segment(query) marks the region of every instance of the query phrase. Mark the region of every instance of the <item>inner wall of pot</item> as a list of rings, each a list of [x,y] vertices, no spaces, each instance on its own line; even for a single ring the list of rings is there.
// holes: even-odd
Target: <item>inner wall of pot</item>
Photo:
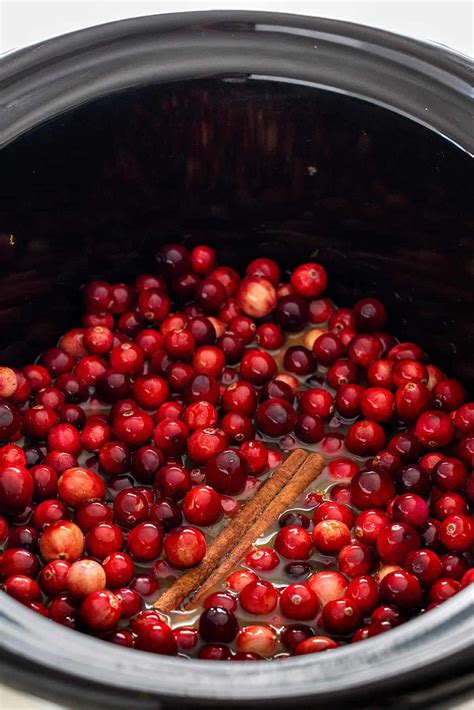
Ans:
[[[162,242],[179,240],[188,245],[208,243],[217,248],[221,261],[239,268],[257,255],[275,257],[285,269],[305,260],[320,260],[328,270],[331,295],[338,305],[350,305],[361,296],[374,295],[386,302],[390,315],[389,328],[403,339],[418,341],[447,373],[473,385],[472,349],[474,345],[471,231],[474,212],[468,190],[473,168],[467,155],[435,133],[385,109],[346,96],[304,86],[249,79],[210,79],[143,87],[97,100],[42,126],[3,149],[0,158],[0,362],[20,365],[32,360],[65,329],[79,325],[81,284],[97,277],[114,282],[131,280],[137,273],[154,271],[154,255]]]

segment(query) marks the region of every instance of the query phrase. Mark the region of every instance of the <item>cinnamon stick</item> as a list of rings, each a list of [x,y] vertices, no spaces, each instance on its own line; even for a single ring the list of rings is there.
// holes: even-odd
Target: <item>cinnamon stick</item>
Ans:
[[[324,460],[317,454],[308,455],[302,450],[295,450],[283,463],[274,474],[219,534],[209,547],[203,561],[196,567],[186,572],[173,583],[155,603],[154,607],[165,613],[179,608],[183,601],[187,600],[186,608],[191,608],[214,586],[233,568],[252,544],[319,474],[324,466]]]

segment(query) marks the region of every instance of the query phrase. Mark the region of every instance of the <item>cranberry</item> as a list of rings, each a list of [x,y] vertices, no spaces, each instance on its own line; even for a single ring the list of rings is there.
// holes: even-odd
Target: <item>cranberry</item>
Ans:
[[[105,522],[96,525],[89,530],[86,535],[86,545],[90,554],[99,559],[103,560],[113,552],[120,550],[123,542],[123,534],[117,526],[111,523]]]
[[[278,599],[278,594],[274,587],[270,582],[262,580],[255,580],[245,585],[240,592],[239,599],[241,606],[247,613],[257,615],[263,615],[271,613],[275,609]]]
[[[290,279],[291,286],[298,295],[307,298],[316,298],[326,289],[327,283],[327,276],[324,268],[319,264],[312,262],[299,265],[293,272]]]
[[[226,388],[223,394],[221,404],[225,411],[232,412],[236,412],[242,415],[250,416],[255,413],[257,405],[257,397],[255,389],[250,383],[243,381],[233,383]]]
[[[0,511],[6,513],[19,513],[25,509],[32,501],[34,490],[34,484],[33,479],[30,473],[25,467],[21,466],[8,466],[0,470]]]
[[[237,602],[235,598],[231,595],[225,592],[214,592],[207,596],[203,603],[204,608],[207,609],[213,607],[222,607],[230,611],[234,612],[237,608]]]
[[[129,467],[129,462],[130,458],[129,453],[129,449],[123,444],[119,442],[108,442],[102,446],[98,453],[99,461],[101,468],[107,473],[113,475],[118,475],[124,473]]]
[[[302,346],[292,346],[287,349],[284,356],[283,365],[286,370],[300,377],[311,374],[316,369],[316,362],[311,351]]]
[[[152,560],[159,556],[162,550],[163,536],[162,528],[154,523],[150,522],[145,522],[137,525],[129,532],[127,546],[130,553],[135,559],[142,562]]]
[[[442,576],[458,580],[461,580],[468,569],[468,564],[464,556],[460,553],[449,553],[442,555],[440,560],[442,567]]]
[[[322,324],[326,323],[334,310],[334,306],[330,299],[326,298],[314,299],[309,304],[309,321],[314,324]]]
[[[429,495],[431,487],[430,477],[427,471],[420,465],[410,465],[402,468],[394,474],[394,479],[397,490],[401,493],[412,493],[422,497],[426,497]]]
[[[71,562],[75,561],[81,556],[84,549],[84,536],[79,527],[72,522],[61,520],[50,525],[45,529],[40,538],[39,543],[39,548],[42,556],[46,562],[56,559],[64,559]]]
[[[254,440],[245,441],[241,446],[239,450],[240,455],[244,458],[247,463],[249,473],[253,475],[259,475],[264,472],[268,464],[268,452],[266,446],[262,442]]]
[[[302,655],[330,650],[339,646],[334,640],[327,637],[319,636],[314,636],[301,641],[300,641],[294,649],[295,656]]]
[[[447,578],[441,578],[433,584],[429,592],[429,598],[431,602],[438,603],[442,602],[454,595],[461,589],[461,585],[459,581]]]
[[[346,440],[346,446],[349,451],[357,455],[362,456],[375,453],[384,447],[385,441],[385,434],[383,428],[376,422],[369,420],[362,420],[351,425],[347,433]]]
[[[199,633],[201,638],[207,642],[217,642],[230,643],[237,635],[239,627],[237,621],[233,612],[223,607],[213,607],[205,609],[201,615],[199,622]]]
[[[256,337],[257,341],[262,348],[268,350],[276,350],[282,347],[285,341],[285,337],[283,331],[277,324],[271,323],[263,323],[257,328]]]
[[[77,608],[77,601],[68,594],[62,594],[53,598],[48,608],[49,618],[58,623],[70,628],[75,628],[76,624]]]
[[[463,576],[461,582],[461,588],[463,589],[469,585],[474,583],[474,568],[470,568]]]
[[[431,550],[414,550],[407,555],[405,559],[404,566],[405,570],[415,576],[424,587],[429,587],[440,577],[443,570],[440,559],[436,553]]]
[[[304,414],[312,415],[316,414],[323,418],[329,417],[334,408],[334,398],[327,390],[320,388],[314,388],[303,391],[299,401],[300,411]]]
[[[238,304],[244,313],[254,318],[262,318],[266,316],[275,308],[277,300],[277,295],[274,286],[269,280],[260,277],[258,278],[248,277],[241,282],[237,296]]]
[[[8,548],[0,557],[0,578],[4,579],[13,575],[25,575],[34,578],[38,574],[39,568],[38,560],[35,554],[28,550],[19,548]]]
[[[338,566],[341,573],[349,577],[355,577],[367,574],[371,571],[374,560],[372,549],[361,543],[352,543],[343,547],[338,556]]]
[[[380,587],[380,592],[383,599],[401,609],[407,609],[415,607],[420,603],[422,595],[422,590],[417,577],[403,570],[392,572],[386,575],[381,582]]]
[[[312,637],[314,633],[313,629],[309,626],[305,624],[290,624],[283,627],[280,636],[282,644],[290,651],[294,652],[298,644]]]
[[[228,436],[220,428],[208,428],[204,429],[199,429],[192,433],[188,440],[187,444],[188,454],[195,463],[200,464],[205,464],[220,452],[224,451],[228,443]]]
[[[340,551],[345,545],[349,544],[351,538],[350,531],[346,524],[338,520],[323,520],[315,525],[312,534],[313,544],[318,551],[323,554],[332,555]]]
[[[350,633],[358,627],[362,619],[361,613],[356,604],[351,599],[345,598],[330,601],[323,607],[322,614],[322,621],[323,625],[329,632],[340,635],[345,635]]]
[[[474,433],[474,403],[470,402],[459,407],[454,416],[454,423],[457,430],[464,435]]]
[[[457,493],[445,492],[436,501],[432,501],[432,505],[434,509],[435,514],[438,519],[443,520],[447,517],[454,514],[465,514],[467,511],[467,506],[463,497]]]
[[[277,635],[274,630],[267,626],[261,625],[250,625],[241,629],[238,634],[236,640],[236,647],[239,653],[254,654],[266,658],[274,656],[278,646],[278,642]]]
[[[148,516],[149,508],[148,502],[143,494],[132,488],[125,488],[118,493],[113,504],[113,508],[115,520],[121,525],[127,527],[132,527],[146,520]]]
[[[97,562],[91,559],[82,559],[77,561],[72,564],[67,573],[66,582],[67,591],[74,597],[84,597],[94,592],[104,589],[106,584],[106,576],[103,567]]]
[[[212,487],[204,485],[198,486],[186,493],[183,502],[183,512],[186,518],[190,523],[195,525],[206,526],[214,524],[222,514],[222,506],[220,497]]]
[[[95,591],[87,595],[81,605],[80,610],[80,615],[87,626],[94,631],[99,632],[109,631],[116,626],[121,616],[121,603],[119,599],[109,591],[104,589],[104,590]]]
[[[352,600],[363,614],[366,615],[372,612],[379,602],[379,588],[373,577],[369,575],[363,575],[353,579],[348,585],[345,594],[346,598]]]
[[[328,463],[328,476],[331,481],[342,480],[350,481],[359,470],[359,465],[353,460],[345,457],[341,457],[333,460]]]
[[[130,390],[130,380],[129,376],[113,369],[108,369],[96,380],[96,387],[98,395],[107,402],[113,403],[125,398],[128,394]]]
[[[378,422],[388,422],[393,418],[395,397],[388,389],[373,387],[365,390],[360,399],[360,408],[363,416]]]
[[[163,498],[157,500],[151,507],[149,515],[151,521],[159,523],[166,531],[182,524],[182,515],[181,510],[177,504],[174,501]]]
[[[134,563],[128,554],[118,551],[113,552],[103,560],[102,564],[106,577],[106,583],[108,587],[113,589],[118,587],[122,587],[129,584],[133,577],[134,571]]]
[[[344,347],[338,337],[330,333],[326,333],[317,338],[313,345],[313,354],[317,361],[327,367],[343,356],[344,352]]]
[[[366,373],[368,384],[374,387],[383,387],[390,390],[394,389],[394,384],[392,374],[393,364],[390,360],[384,359],[379,359],[370,364]]]
[[[254,570],[261,572],[270,571],[278,566],[280,561],[278,556],[273,549],[264,547],[259,547],[251,550],[246,556],[245,560],[247,565]]]
[[[200,245],[193,248],[190,257],[192,270],[197,274],[204,276],[209,274],[216,266],[216,253],[213,248],[205,245]]]
[[[410,493],[406,493],[394,499],[391,506],[391,516],[394,521],[407,523],[412,526],[416,527],[420,527],[427,523],[429,513],[429,508],[426,502],[420,496]]]
[[[231,495],[237,494],[242,491],[247,480],[248,470],[245,458],[238,452],[232,449],[228,449],[218,453],[209,460],[206,469],[206,482],[220,493]]]
[[[20,548],[32,551],[36,551],[38,546],[39,533],[32,525],[25,525],[24,526],[14,527],[11,528],[8,538],[8,543],[7,548]]]
[[[396,410],[400,419],[409,422],[413,422],[432,406],[432,397],[427,387],[421,383],[413,382],[407,382],[397,389],[395,400]]]
[[[300,296],[291,294],[280,297],[278,299],[275,311],[275,318],[278,324],[286,331],[291,332],[295,332],[302,329],[308,317],[308,309],[307,302]]]
[[[420,442],[427,448],[439,448],[448,445],[454,439],[454,426],[449,416],[442,412],[432,410],[422,413],[417,422],[415,428],[415,433]]]
[[[240,592],[245,586],[251,582],[256,581],[258,578],[255,573],[248,570],[237,570],[229,575],[226,580],[226,587],[233,592]]]
[[[358,335],[351,340],[347,349],[347,353],[350,360],[356,365],[363,368],[367,368],[382,355],[383,347],[379,339],[373,335]]]
[[[344,417],[351,419],[357,416],[360,411],[360,404],[364,389],[359,385],[352,383],[344,384],[339,387],[335,399],[335,405],[339,413]]]
[[[229,648],[226,646],[218,644],[206,644],[199,649],[198,658],[200,659],[221,661],[228,660],[232,659],[232,654]]]
[[[374,298],[360,299],[354,306],[353,309],[357,325],[360,330],[364,332],[370,332],[383,329],[387,320],[387,315],[384,305],[378,300]]]
[[[41,594],[38,583],[29,577],[24,575],[13,575],[8,577],[2,585],[3,591],[17,600],[24,604],[28,604],[39,599]]]
[[[444,380],[436,384],[433,388],[432,392],[435,404],[438,407],[444,411],[449,412],[457,410],[463,405],[465,398],[465,392],[463,387],[459,381],[452,379],[444,379]]]
[[[347,585],[347,581],[343,575],[335,571],[326,571],[324,572],[318,572],[312,575],[307,581],[307,585],[315,594],[321,606],[324,606],[327,602],[344,596],[345,590]]]
[[[312,542],[310,534],[303,528],[295,526],[286,526],[279,531],[275,539],[275,548],[277,552],[287,559],[300,560],[304,560],[309,558],[312,550]]]
[[[61,501],[53,499],[47,499],[37,505],[34,511],[32,519],[32,523],[37,530],[41,531],[51,524],[59,521],[60,520],[68,520],[70,516],[66,505]]]
[[[391,477],[387,472],[370,470],[362,470],[355,474],[350,483],[350,488],[355,507],[362,509],[383,507],[393,498],[395,491]]]
[[[0,443],[7,442],[15,435],[19,432],[21,425],[21,420],[17,409],[14,405],[4,401],[0,401]]]
[[[131,589],[146,600],[151,602],[156,598],[156,594],[159,588],[159,583],[156,578],[148,574],[140,574],[135,576],[130,586]]]
[[[474,538],[474,531],[472,522],[468,516],[460,514],[455,514],[449,516],[442,521],[439,530],[439,539],[446,549],[456,552],[463,552],[467,551],[471,548]]]
[[[434,484],[439,488],[450,491],[457,491],[465,487],[468,477],[468,473],[463,463],[455,458],[445,458],[438,463],[434,468],[432,478]]]
[[[382,528],[389,522],[388,517],[382,510],[372,509],[365,509],[355,518],[354,530],[357,540],[367,545],[374,545]]]
[[[59,347],[53,347],[48,350],[41,356],[40,363],[49,373],[53,377],[57,377],[65,373],[72,371],[75,363],[74,357],[70,355],[61,348]]]
[[[106,490],[105,485],[101,477],[92,471],[85,468],[75,467],[67,470],[61,475],[58,481],[58,496],[67,504],[73,507],[81,503],[104,498]]]
[[[387,524],[381,531],[377,540],[377,551],[381,559],[385,562],[395,564],[402,564],[408,553],[420,547],[420,536],[412,526],[406,523],[401,522]]]
[[[185,569],[197,565],[204,557],[206,550],[206,543],[204,535],[196,528],[189,526],[186,526],[168,531],[164,539],[164,551],[167,561],[174,567],[178,569]]]
[[[315,525],[322,521],[339,521],[344,523],[350,529],[354,523],[354,516],[348,506],[339,503],[329,502],[324,502],[316,509],[313,515],[313,521]]]
[[[259,428],[266,436],[279,437],[289,433],[293,430],[296,422],[296,415],[294,409],[286,400],[274,398],[267,400],[259,405],[256,414],[256,421]],[[305,429],[300,427],[303,434]]]

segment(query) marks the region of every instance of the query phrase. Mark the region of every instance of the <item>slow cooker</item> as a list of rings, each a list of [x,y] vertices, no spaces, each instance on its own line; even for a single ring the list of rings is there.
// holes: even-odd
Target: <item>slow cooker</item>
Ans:
[[[380,296],[390,308],[393,330],[422,344],[450,374],[473,386],[473,297],[472,106],[469,92],[470,60],[449,50],[354,24],[271,13],[215,11],[142,17],[85,29],[6,55],[1,62],[0,165],[0,362],[24,364],[78,317],[80,284],[94,277],[123,281],[149,266],[158,246],[165,241],[213,244],[236,268],[254,255],[272,256],[288,267],[315,254],[328,268],[340,304],[366,293]],[[45,696],[90,707],[282,706],[305,705],[439,707],[473,688],[473,588],[467,588],[441,606],[379,637],[329,653],[292,658],[283,663],[217,665],[210,661],[185,661],[112,646],[49,622],[0,593],[1,680]]]

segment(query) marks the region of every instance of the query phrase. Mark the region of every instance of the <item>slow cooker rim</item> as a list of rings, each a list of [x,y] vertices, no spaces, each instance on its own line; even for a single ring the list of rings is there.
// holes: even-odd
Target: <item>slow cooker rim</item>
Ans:
[[[235,75],[306,83],[329,90],[338,91],[382,106],[407,117],[438,133],[469,153],[474,154],[474,140],[471,134],[470,74],[472,65],[468,57],[442,47],[361,25],[326,19],[265,12],[239,11],[203,11],[157,15],[128,19],[84,29],[7,54],[0,62],[0,85],[4,97],[0,114],[0,148],[47,120],[82,104],[113,92],[150,83],[198,77]],[[169,43],[160,55],[159,50],[164,41]]]
[[[278,663],[278,674],[271,664],[263,664],[263,668],[233,663],[226,672],[220,665],[219,696],[217,688],[214,662],[199,661],[199,674],[208,685],[208,695],[202,694],[201,700],[212,699],[241,700],[243,686],[252,693],[247,699],[269,700],[268,687],[269,678],[273,676],[274,700],[278,697],[339,697],[355,690],[369,692],[375,683],[401,683],[413,676],[414,668],[394,668],[392,677],[379,677],[371,683],[360,677],[361,656],[387,660],[389,656],[396,659],[397,649],[411,642],[419,655],[421,665],[415,669],[421,678],[439,668],[454,665],[461,671],[472,656],[473,645],[467,634],[462,635],[465,622],[473,610],[472,590],[466,590],[425,617],[420,617],[385,635],[369,640],[353,649],[341,649],[334,652],[340,660],[357,652],[356,660],[348,663],[349,671],[359,676],[349,688],[336,687],[322,692],[317,686],[318,677],[330,661],[331,653],[288,660],[284,669]],[[55,71],[71,60],[75,61],[89,54],[91,37],[103,48],[102,43],[115,42],[116,47],[127,40],[127,28],[133,27],[137,37],[149,33],[150,17],[122,21],[84,30],[13,53],[2,60],[0,70],[0,83],[7,91],[7,110],[0,119],[0,145],[12,141],[27,130],[20,120],[29,111],[32,129],[51,116],[20,103],[21,92],[15,96],[15,81],[21,82],[26,75],[34,81],[35,76],[48,68]],[[464,57],[437,47],[358,25],[290,15],[275,15],[268,13],[237,12],[233,13],[210,11],[153,17],[163,31],[170,32],[186,27],[194,31],[202,31],[202,25],[219,24],[219,31],[232,33],[236,26],[224,28],[224,23],[263,24],[264,20],[284,33],[284,28],[307,29],[310,33],[317,30],[342,35],[359,36],[363,45],[371,46],[378,38],[391,42],[391,50],[401,53],[411,51],[436,64],[435,69],[445,77],[456,76],[463,82],[470,63]],[[2,593],[0,597],[0,644],[3,648],[5,668],[17,659],[27,660],[27,645],[31,651],[31,639],[11,632],[15,627],[24,634],[35,628],[46,643],[45,651],[61,637],[75,641],[71,646],[89,648],[91,644],[98,649],[96,657],[91,651],[91,669],[97,667],[103,648],[96,640],[50,624]],[[107,646],[107,655],[125,659],[136,658],[136,663],[145,656],[164,677],[159,676],[157,685],[172,678],[197,675],[183,659],[172,659]],[[447,652],[433,663],[427,660],[430,656],[430,646],[417,634],[428,627],[440,633],[440,647]],[[179,694],[176,689],[157,687],[149,691],[156,697],[174,697],[192,699],[193,695]],[[125,661],[120,660],[110,678],[101,682],[113,693],[116,688],[117,674]],[[316,681],[295,689],[296,671],[310,676],[313,671]],[[55,669],[52,658],[36,658],[42,670],[53,677]],[[470,150],[468,125],[459,134],[458,146]],[[452,632],[455,628],[459,630],[459,645],[450,653],[448,630]],[[239,693],[229,697],[229,678],[242,684]],[[251,679],[266,676],[259,693],[251,687]],[[87,677],[68,669],[66,677],[77,682]],[[463,107],[466,96],[459,88],[451,87],[454,94],[458,91]],[[77,48],[66,47],[72,36]],[[46,53],[44,63],[37,60]],[[17,647],[20,637],[23,647]],[[81,66],[78,60],[76,68],[80,70]]]
[[[267,702],[295,698],[341,698],[356,692],[364,696],[380,685],[387,688],[404,678],[420,680],[439,669],[446,677],[454,663],[457,672],[469,666],[474,657],[474,642],[465,631],[474,609],[472,589],[467,588],[426,615],[422,615],[385,634],[367,640],[363,643],[334,650],[329,654],[317,654],[287,659],[284,668],[279,664],[265,663],[256,667],[252,664],[219,664],[219,674],[215,673],[216,665],[213,661],[195,660],[188,662],[179,658],[166,657],[111,645],[106,646],[106,655],[102,641],[67,628],[55,625],[10,598],[4,592],[0,593],[0,647],[4,651],[3,667],[11,667],[17,660],[38,665],[41,670],[54,676],[58,669],[62,676],[77,682],[86,680],[91,684],[101,685],[113,692],[131,692],[166,698],[226,701],[258,700]],[[332,674],[329,682],[334,684],[336,671],[338,679],[337,687],[327,685],[328,669]],[[377,666],[377,677],[372,673]]]

